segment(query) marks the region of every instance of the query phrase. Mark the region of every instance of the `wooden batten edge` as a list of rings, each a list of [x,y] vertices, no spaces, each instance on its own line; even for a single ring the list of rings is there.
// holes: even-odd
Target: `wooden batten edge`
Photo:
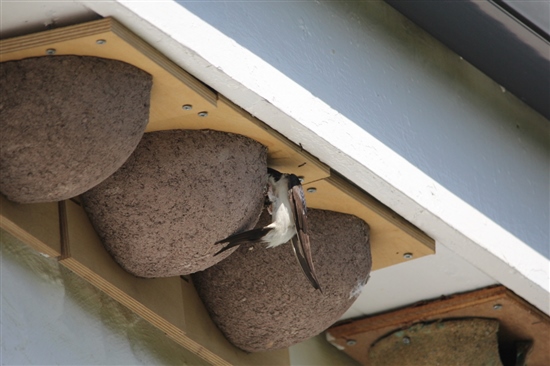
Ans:
[[[550,316],[545,313],[529,303],[524,299],[517,295],[509,289],[505,288],[505,293],[503,297],[514,302],[518,306],[522,308],[527,312],[532,314],[540,318],[544,322],[550,324]]]
[[[215,107],[217,107],[218,94],[177,65],[157,50],[130,31],[124,26],[112,18],[106,18],[110,23],[110,30],[115,34],[158,65],[180,81],[186,85]]]
[[[26,243],[34,249],[43,254],[55,258],[60,256],[61,254],[43,242],[39,239],[29,233],[14,222],[9,219],[1,213],[0,216],[0,227],[21,241]]]
[[[430,251],[435,252],[435,240],[430,237],[408,221],[372,196],[336,172],[331,169],[330,176],[325,180],[358,202],[367,207],[378,215],[399,228],[410,236],[430,249]]]
[[[29,48],[38,47],[43,45],[68,41],[96,34],[104,33],[111,31],[112,23],[112,19],[106,18],[107,19],[98,20],[75,25],[48,30],[42,32],[0,40],[0,55],[23,50]]]
[[[135,35],[121,24],[111,17],[99,20],[93,21],[77,25],[74,25],[4,40],[0,40],[0,55],[6,54],[31,48],[62,42],[69,41],[88,36],[110,32],[117,36],[158,65],[187,86],[211,104],[216,107],[218,98],[216,92],[206,86],[191,75],[176,65],[162,54],[140,38]],[[0,61],[4,60],[0,56]]]
[[[403,324],[414,323],[420,319],[429,318],[434,314],[441,314],[492,301],[508,296],[509,291],[503,286],[498,285],[480,290],[454,295],[448,298],[434,300],[416,307],[412,306],[397,310],[334,326],[328,329],[326,332],[336,339],[338,339],[372,331],[392,326],[394,327]]]
[[[185,348],[207,361],[216,365],[231,365],[231,363],[220,357],[187,336],[184,331],[177,327],[142,304],[111,283],[100,276],[92,270],[83,265],[75,259],[69,258],[60,259],[60,263],[126,307],[162,331],[169,337]]]

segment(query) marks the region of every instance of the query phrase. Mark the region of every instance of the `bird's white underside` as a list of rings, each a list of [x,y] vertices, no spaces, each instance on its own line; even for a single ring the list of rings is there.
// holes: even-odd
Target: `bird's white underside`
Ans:
[[[288,194],[288,183],[286,177],[281,178],[278,182],[273,177],[269,176],[268,181],[269,187],[268,192],[268,196],[272,204],[272,223],[266,227],[274,228],[267,233],[263,239],[268,245],[266,247],[271,248],[286,243],[296,235],[296,231],[293,214],[291,210],[291,205]]]

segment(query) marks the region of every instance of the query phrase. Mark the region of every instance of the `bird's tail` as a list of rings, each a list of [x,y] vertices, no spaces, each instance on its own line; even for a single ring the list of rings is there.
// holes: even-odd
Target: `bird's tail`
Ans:
[[[264,227],[263,228],[259,228],[232,235],[224,239],[218,241],[214,244],[219,244],[227,242],[229,244],[213,255],[215,256],[227,250],[244,243],[252,243],[260,241],[272,228]]]

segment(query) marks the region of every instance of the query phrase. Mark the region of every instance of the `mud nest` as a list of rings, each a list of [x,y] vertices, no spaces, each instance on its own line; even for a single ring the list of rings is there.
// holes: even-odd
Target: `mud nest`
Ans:
[[[406,329],[399,329],[393,333],[385,336],[372,345],[368,352],[369,365],[377,366],[410,365],[484,365],[501,366],[497,334],[499,327],[499,321],[494,319],[468,318],[464,319],[448,320],[430,323],[418,323]]]
[[[220,263],[204,271],[194,274],[192,278],[200,296],[215,323],[234,345],[246,351],[255,352],[288,347],[318,334],[338,320],[357,298],[370,273],[372,263],[369,242],[369,227],[365,222],[355,216],[323,210],[309,210],[308,217],[314,264],[323,293],[314,289],[304,275],[288,243],[274,248],[266,249],[264,244],[241,245],[235,253]],[[262,226],[270,222],[270,215],[264,212],[257,226]]]
[[[148,121],[152,77],[143,71],[123,62],[92,57],[68,56],[34,58],[0,63],[0,125],[2,136],[0,155],[0,191],[12,201],[23,203],[59,201],[76,196],[95,186],[116,171],[127,159],[140,141]]]
[[[244,136],[214,131],[192,131],[178,130],[147,133],[129,159],[116,173],[99,185],[81,196],[85,208],[91,221],[107,249],[119,264],[129,272],[141,277],[163,277],[187,274],[206,269],[228,256],[233,250],[214,257],[219,247],[214,245],[216,241],[237,231],[249,229],[255,225],[262,210],[266,175],[266,147]]]

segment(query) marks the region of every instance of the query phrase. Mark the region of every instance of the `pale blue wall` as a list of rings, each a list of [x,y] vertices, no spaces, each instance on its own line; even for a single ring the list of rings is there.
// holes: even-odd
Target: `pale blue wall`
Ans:
[[[1,336],[0,365],[209,365],[168,338],[160,331],[73,273],[59,265],[55,259],[44,257],[10,235],[0,230],[0,291],[1,295],[0,310],[0,330]]]
[[[180,2],[180,4],[266,61],[367,131],[458,196],[539,252],[550,258],[550,123],[450,51],[415,26],[383,2],[318,2],[314,1],[284,2],[229,1],[221,2]]]

